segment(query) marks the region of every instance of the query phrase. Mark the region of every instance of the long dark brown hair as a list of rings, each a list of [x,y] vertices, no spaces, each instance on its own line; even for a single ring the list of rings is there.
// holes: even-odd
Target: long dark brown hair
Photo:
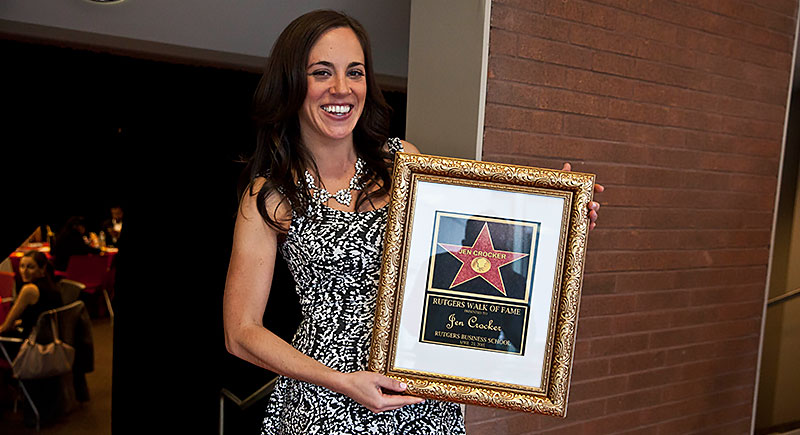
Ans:
[[[303,215],[312,199],[304,183],[299,185],[305,170],[311,170],[320,180],[314,159],[301,139],[298,114],[307,94],[307,62],[312,47],[323,34],[332,29],[346,27],[352,29],[359,41],[364,54],[367,91],[363,111],[354,129],[353,138],[356,155],[365,161],[365,170],[361,181],[367,184],[361,192],[356,192],[356,209],[365,202],[387,194],[390,186],[389,162],[392,156],[383,149],[388,135],[391,109],[386,103],[375,78],[369,39],[362,25],[354,19],[340,12],[329,10],[317,10],[298,17],[287,26],[275,42],[266,67],[254,96],[253,111],[257,129],[256,148],[243,172],[244,183],[240,185],[240,199],[246,190],[249,195],[257,195],[257,209],[268,225],[279,231],[286,230],[286,222],[278,222],[277,208],[286,201],[294,214]],[[275,210],[266,210],[266,198],[276,194],[282,195]],[[267,179],[259,191],[255,193],[254,182],[259,176]]]
[[[55,288],[55,280],[56,280],[54,267],[47,257],[44,253],[37,251],[33,250],[25,253],[22,257],[29,257],[33,259],[37,266],[44,269],[45,273],[44,278],[50,286],[51,288]]]

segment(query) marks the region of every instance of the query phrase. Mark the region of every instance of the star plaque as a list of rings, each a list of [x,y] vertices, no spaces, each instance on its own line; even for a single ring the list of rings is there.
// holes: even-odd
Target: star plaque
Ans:
[[[408,384],[407,395],[565,417],[574,348],[588,228],[587,207],[592,198],[595,175],[399,152],[395,155],[374,324],[368,368]]]
[[[452,288],[475,278],[481,278],[491,285],[505,296],[506,290],[500,272],[500,268],[518,259],[523,258],[530,254],[524,253],[496,250],[493,245],[487,222],[484,224],[479,235],[471,246],[464,246],[440,243],[438,244],[462,263],[453,281],[448,287]]]
[[[532,278],[535,267],[536,247],[539,223],[476,215],[469,215],[437,210],[429,266],[429,274],[420,342],[470,348],[478,350],[524,355]]]

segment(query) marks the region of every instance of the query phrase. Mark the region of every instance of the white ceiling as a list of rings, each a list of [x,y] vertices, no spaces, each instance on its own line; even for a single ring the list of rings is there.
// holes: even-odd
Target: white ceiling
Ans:
[[[316,9],[333,9],[346,12],[361,22],[369,34],[372,42],[375,68],[378,74],[403,78],[407,77],[410,0],[240,0],[230,1],[208,0],[129,0],[108,4],[95,3],[87,0],[1,0],[0,6],[0,31],[42,39],[56,39],[109,49],[118,48],[124,51],[161,51],[161,56],[185,49],[189,51],[176,57],[189,57],[200,52],[206,57],[217,55],[231,63],[252,67],[263,62],[280,32],[291,20],[305,12]]]

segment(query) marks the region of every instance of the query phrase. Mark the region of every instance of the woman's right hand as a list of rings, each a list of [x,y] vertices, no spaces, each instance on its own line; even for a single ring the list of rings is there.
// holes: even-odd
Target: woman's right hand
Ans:
[[[380,374],[368,371],[360,371],[343,374],[344,381],[340,392],[346,395],[375,413],[397,409],[404,406],[423,402],[425,399],[399,394],[406,390],[407,386],[399,381]]]

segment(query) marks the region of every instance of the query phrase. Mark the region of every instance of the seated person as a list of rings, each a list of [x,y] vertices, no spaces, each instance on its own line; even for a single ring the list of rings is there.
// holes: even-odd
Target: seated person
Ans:
[[[102,228],[103,233],[105,233],[105,242],[106,246],[116,246],[121,232],[123,220],[123,211],[121,207],[117,205],[110,208],[111,215],[111,219],[104,221]]]
[[[53,267],[45,254],[37,251],[28,251],[20,260],[19,271],[23,284],[7,317],[0,327],[0,334],[27,338],[35,325],[39,316],[42,312],[62,306],[61,295],[55,283]],[[21,334],[17,332],[15,328],[19,324],[22,328]]]
[[[55,284],[53,267],[45,254],[37,251],[28,251],[20,260],[19,270],[23,284],[7,317],[0,327],[0,334],[22,338],[27,338],[36,324],[40,314],[48,310],[62,307],[61,295]],[[36,405],[42,424],[49,424],[63,414],[63,397],[71,397],[62,392],[62,379],[58,376],[39,379],[28,379],[25,384],[28,394]],[[23,406],[23,423],[30,427],[35,426],[35,413],[25,400]],[[21,346],[19,343],[3,343],[4,347],[12,359],[16,357]],[[20,334],[16,329],[17,324],[23,328]]]
[[[65,271],[67,267],[70,256],[75,255],[98,254],[102,251],[91,246],[86,235],[86,230],[84,218],[79,216],[72,216],[65,224],[56,237],[53,245],[51,248],[51,253],[54,258],[54,265],[56,270]]]

